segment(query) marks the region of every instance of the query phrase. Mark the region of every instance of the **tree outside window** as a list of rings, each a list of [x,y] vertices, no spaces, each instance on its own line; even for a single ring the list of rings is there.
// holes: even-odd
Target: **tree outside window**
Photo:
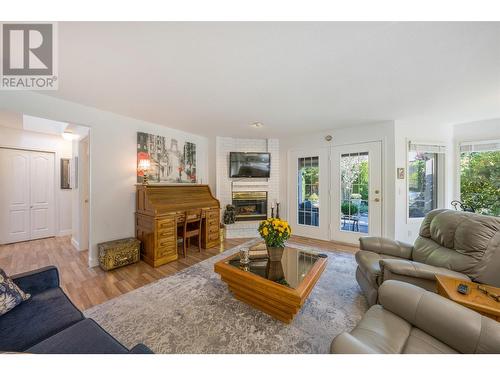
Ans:
[[[467,206],[473,208],[475,212],[487,215],[500,216],[500,151],[485,151],[481,152],[465,152],[461,153],[460,168],[460,183],[461,201]]]

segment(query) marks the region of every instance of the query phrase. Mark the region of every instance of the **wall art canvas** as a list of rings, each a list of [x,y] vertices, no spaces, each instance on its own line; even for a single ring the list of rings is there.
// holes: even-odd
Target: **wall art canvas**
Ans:
[[[196,183],[196,144],[189,142],[180,142],[176,139],[147,133],[137,132],[137,166],[141,159],[150,159],[150,169],[146,172],[137,170],[137,182],[142,183],[144,173],[147,173],[149,183]]]

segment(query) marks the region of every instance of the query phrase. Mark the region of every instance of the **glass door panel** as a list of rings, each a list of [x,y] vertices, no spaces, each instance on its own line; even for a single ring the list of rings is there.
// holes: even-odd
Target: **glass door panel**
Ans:
[[[341,190],[341,203],[337,214],[340,215],[340,230],[346,231],[368,233],[369,231],[369,174],[369,161],[368,152],[358,152],[342,154],[340,158]]]
[[[302,225],[319,226],[319,208],[320,204],[319,199],[319,159],[318,155],[313,157],[304,157],[298,158],[298,166],[297,197],[297,223]]]

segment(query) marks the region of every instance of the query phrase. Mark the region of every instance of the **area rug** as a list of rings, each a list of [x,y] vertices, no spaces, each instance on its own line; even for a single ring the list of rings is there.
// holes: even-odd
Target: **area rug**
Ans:
[[[213,270],[214,263],[238,251],[243,246],[251,246],[257,239],[245,243],[163,279],[86,310],[84,315],[95,320],[114,337],[129,348],[142,342],[158,353],[328,353],[331,341],[337,334],[353,328],[367,309],[367,305],[355,280],[355,262],[352,254],[340,252],[328,252],[327,266],[303,307],[291,324],[284,324],[234,298],[228,290],[227,286]],[[305,250],[315,250],[310,247],[295,244],[291,245]]]

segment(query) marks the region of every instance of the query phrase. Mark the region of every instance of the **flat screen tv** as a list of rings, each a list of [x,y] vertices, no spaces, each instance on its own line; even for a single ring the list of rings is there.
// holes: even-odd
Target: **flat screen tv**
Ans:
[[[230,152],[230,169],[229,173],[231,178],[270,178],[270,153],[256,152]]]

